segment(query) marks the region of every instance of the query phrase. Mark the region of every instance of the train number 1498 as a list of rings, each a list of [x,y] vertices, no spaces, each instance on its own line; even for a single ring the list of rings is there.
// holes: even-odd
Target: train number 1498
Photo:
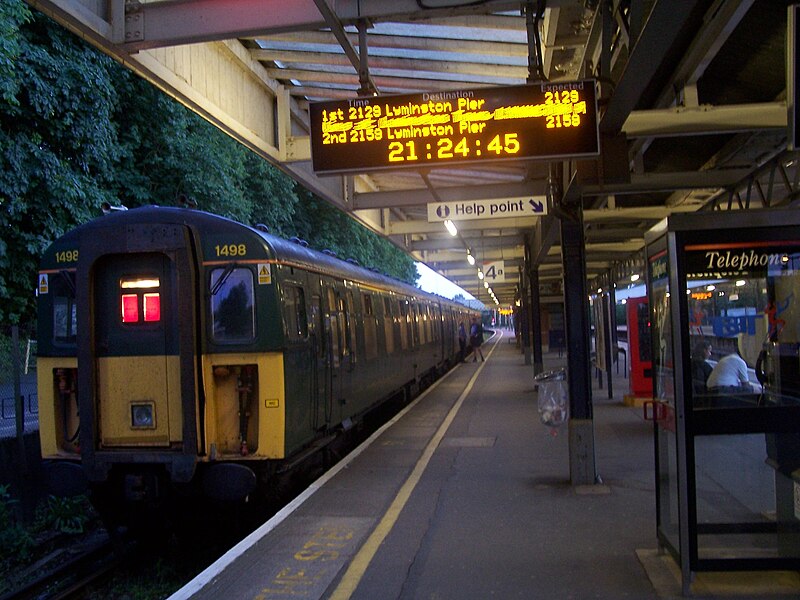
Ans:
[[[241,257],[247,254],[246,244],[224,244],[222,245],[216,245],[215,248],[216,256],[236,257],[237,256]]]
[[[70,250],[60,251],[56,252],[55,258],[57,263],[70,262],[76,262],[78,259],[78,249],[74,250]]]

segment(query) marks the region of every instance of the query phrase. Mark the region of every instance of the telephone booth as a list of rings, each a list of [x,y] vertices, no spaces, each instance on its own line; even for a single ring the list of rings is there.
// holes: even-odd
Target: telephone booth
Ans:
[[[681,568],[684,594],[688,594],[695,571],[800,570],[800,280],[800,212],[775,210],[696,213],[671,216],[660,233],[648,235],[646,248],[652,344],[654,400],[648,411],[655,423],[657,534],[660,545],[671,553]],[[692,359],[713,367],[707,380],[700,382],[693,376]]]
[[[629,363],[629,384],[631,394],[638,397],[652,397],[652,383],[650,327],[650,320],[647,297],[637,297],[628,299],[626,305]]]

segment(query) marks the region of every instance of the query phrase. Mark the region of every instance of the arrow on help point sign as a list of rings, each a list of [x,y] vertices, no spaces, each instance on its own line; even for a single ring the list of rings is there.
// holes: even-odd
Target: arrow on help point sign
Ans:
[[[453,221],[460,220],[538,216],[547,214],[546,196],[525,196],[512,198],[460,201],[454,201],[435,203],[429,203],[427,206],[429,222],[440,222],[448,219]]]

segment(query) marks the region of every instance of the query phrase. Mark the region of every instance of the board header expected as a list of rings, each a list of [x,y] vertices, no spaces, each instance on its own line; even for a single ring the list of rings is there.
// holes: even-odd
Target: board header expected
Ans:
[[[349,100],[311,103],[310,107],[311,143],[313,170],[317,174],[367,171],[517,159],[554,159],[599,156],[599,138],[595,80],[543,84],[387,96],[365,97]]]

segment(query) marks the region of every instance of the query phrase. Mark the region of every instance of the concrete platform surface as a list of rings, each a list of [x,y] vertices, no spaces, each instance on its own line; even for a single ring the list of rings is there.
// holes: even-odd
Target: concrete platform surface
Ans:
[[[485,347],[486,362],[462,363],[287,507],[170,598],[177,599],[396,599],[650,599],[679,597],[681,575],[670,559],[657,553],[652,424],[642,419],[642,409],[622,402],[628,386],[623,374],[612,373],[613,398],[594,381],[594,432],[598,485],[570,485],[567,425],[553,430],[539,422],[532,366],[526,366],[510,331],[499,331]],[[772,598],[777,590],[752,586],[744,579],[730,588],[705,585],[697,592],[712,598]],[[566,358],[545,354],[545,369],[560,367]]]

